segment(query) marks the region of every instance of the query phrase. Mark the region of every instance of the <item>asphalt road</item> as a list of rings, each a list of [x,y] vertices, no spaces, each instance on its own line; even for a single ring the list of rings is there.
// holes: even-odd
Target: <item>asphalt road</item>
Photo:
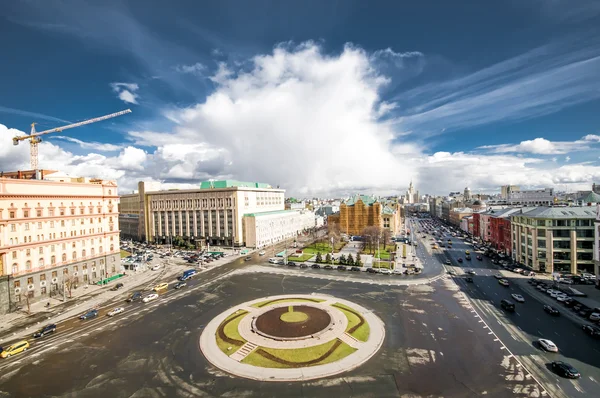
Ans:
[[[168,292],[152,303],[127,305],[125,313],[114,318],[101,317],[81,323],[71,330],[60,330],[56,335],[35,343],[29,351],[0,364],[0,390],[9,396],[22,397],[68,396],[89,397],[186,397],[192,396],[259,397],[301,396],[310,397],[382,397],[417,396],[474,397],[485,395],[491,397],[540,396],[540,388],[523,370],[458,293],[454,282],[445,278],[430,285],[395,287],[266,274],[235,274],[235,270],[255,262],[238,261],[204,273],[185,290]],[[369,362],[354,370],[340,376],[303,383],[265,383],[232,377],[208,364],[199,350],[198,340],[203,327],[213,317],[238,303],[273,294],[311,293],[316,291],[352,300],[375,312],[386,323],[386,336],[383,347]]]
[[[504,272],[510,283],[509,287],[501,286],[493,275],[500,272],[498,267],[491,263],[490,259],[483,256],[483,261],[476,260],[476,253],[472,253],[472,260],[458,263],[457,258],[465,259],[465,250],[473,251],[472,245],[466,244],[463,240],[452,237],[453,248],[444,250],[446,256],[450,257],[458,275],[472,269],[478,274],[473,277],[474,283],[466,283],[463,277],[456,278],[461,288],[472,300],[476,308],[498,336],[519,359],[548,389],[550,395],[559,397],[600,396],[600,342],[589,337],[581,330],[580,325],[565,316],[553,317],[543,311],[543,303],[529,293],[527,289],[521,288],[521,284],[525,282],[524,278],[510,277],[510,272]],[[562,378],[551,371],[547,364],[554,360],[564,360],[579,370],[582,376],[579,380],[570,380]],[[540,338],[551,339],[559,348],[559,353],[548,353],[539,348],[535,342]],[[511,314],[502,310],[499,304],[501,299],[508,299],[516,304],[516,311]],[[571,311],[553,299],[553,306],[563,313]],[[510,295],[514,293],[523,295],[525,303],[516,302]]]

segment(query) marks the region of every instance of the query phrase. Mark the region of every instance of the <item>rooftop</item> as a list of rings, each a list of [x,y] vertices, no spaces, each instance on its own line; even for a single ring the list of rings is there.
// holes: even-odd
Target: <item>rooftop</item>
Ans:
[[[343,203],[348,206],[353,206],[358,200],[362,201],[365,205],[369,206],[374,204],[374,203],[378,201],[377,199],[372,196],[364,195],[356,194],[358,195],[353,196]]]
[[[220,181],[209,181],[201,182],[200,189],[213,189],[236,188],[253,188],[270,189],[274,189],[270,184],[255,182],[245,182],[234,180],[222,180]]]
[[[585,195],[584,195],[577,199],[577,200],[582,202],[585,203],[600,203],[600,195],[599,195],[592,191],[590,191],[590,192]]]
[[[267,211],[263,212],[251,213],[244,214],[245,217],[258,217],[274,215],[281,214],[290,214],[294,213],[298,214],[300,210],[275,210],[273,211]]]
[[[556,219],[585,219],[596,218],[596,210],[592,207],[537,207],[527,211],[523,211],[522,216],[533,218]],[[514,213],[513,216],[519,216],[519,213]]]

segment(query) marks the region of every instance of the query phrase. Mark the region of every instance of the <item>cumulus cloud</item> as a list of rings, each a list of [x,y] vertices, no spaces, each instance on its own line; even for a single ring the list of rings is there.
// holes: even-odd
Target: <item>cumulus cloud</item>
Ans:
[[[527,140],[517,144],[506,144],[482,146],[478,148],[495,153],[527,153],[544,155],[565,154],[574,151],[578,151],[589,150],[591,145],[600,143],[600,136],[591,134],[585,136],[578,140],[572,141],[551,141],[544,138],[536,138],[532,140]]]
[[[137,104],[138,95],[135,93],[139,88],[138,84],[134,83],[120,83],[117,82],[109,84],[113,90],[118,96],[118,98],[127,103]]]

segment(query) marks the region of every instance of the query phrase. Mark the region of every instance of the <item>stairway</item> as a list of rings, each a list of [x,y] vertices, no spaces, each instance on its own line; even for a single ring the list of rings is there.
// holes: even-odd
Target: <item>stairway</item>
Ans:
[[[231,358],[239,362],[240,362],[253,351],[258,347],[258,346],[250,342],[247,342],[229,357]]]

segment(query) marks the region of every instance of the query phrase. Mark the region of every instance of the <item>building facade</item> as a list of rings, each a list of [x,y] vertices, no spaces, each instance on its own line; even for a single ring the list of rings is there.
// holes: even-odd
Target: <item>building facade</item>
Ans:
[[[520,187],[515,185],[504,185],[506,186],[501,186],[501,195],[502,199],[507,200],[510,192],[518,192],[520,191]]]
[[[63,294],[65,287],[93,283],[121,271],[118,214],[117,206],[119,201],[116,182],[95,179],[73,178],[53,172],[42,179],[0,178],[0,271],[2,280],[7,286],[8,297],[0,297],[0,312],[5,313],[24,303]]]
[[[390,202],[386,203],[370,196],[362,195],[356,195],[340,204],[340,213],[328,216],[328,224],[333,222],[338,224],[341,232],[350,235],[361,235],[365,228],[372,226],[376,226],[388,229],[394,236],[400,232],[402,222],[400,208],[397,203]]]
[[[511,205],[538,206],[551,206],[554,202],[554,193],[553,188],[546,188],[541,190],[519,191],[514,192],[509,190],[508,196],[507,203]]]
[[[594,273],[594,251],[596,210],[591,207],[538,207],[532,210],[511,214],[513,258],[521,263],[541,272],[557,272],[577,274],[583,272]]]
[[[595,235],[594,256],[594,263],[596,279],[596,285],[600,284],[600,204],[596,204],[596,217],[594,226],[595,228]]]
[[[306,210],[281,210],[248,214],[244,215],[244,226],[245,243],[247,247],[254,248],[261,248],[289,239],[294,238],[303,232],[316,227],[314,212]]]
[[[467,216],[472,216],[473,212],[471,208],[454,208],[450,213],[449,218],[449,222],[453,225],[460,227],[462,219]]]

